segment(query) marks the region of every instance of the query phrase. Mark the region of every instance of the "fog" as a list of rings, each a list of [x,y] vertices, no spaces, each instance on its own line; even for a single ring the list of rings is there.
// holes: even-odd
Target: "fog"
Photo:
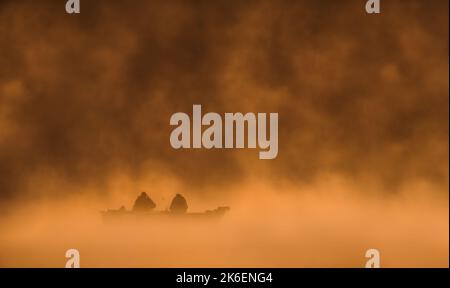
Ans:
[[[360,1],[349,0],[259,1],[111,0],[83,1],[81,15],[66,15],[63,0],[0,0],[0,265],[6,267],[40,266],[64,267],[66,249],[79,248],[83,267],[128,266],[134,267],[215,266],[248,266],[265,267],[364,266],[366,249],[379,248],[383,266],[448,266],[449,114],[448,1],[383,1],[381,15],[367,15]],[[203,113],[279,113],[278,157],[269,161],[258,160],[256,149],[176,150],[170,146],[170,116],[178,112],[191,113],[193,105],[202,105]],[[225,205],[232,209],[217,222],[147,223],[103,223],[100,211],[125,205],[129,209],[140,191],[146,191],[163,211],[177,192],[187,197],[191,211],[202,211]]]
[[[0,189],[1,205],[17,198],[35,199],[49,193],[53,197],[82,193],[89,186],[95,194],[106,194],[110,178],[127,176],[137,181],[166,173],[200,194],[217,195],[215,188],[241,181],[251,174],[257,173],[276,182],[287,180],[301,184],[315,182],[321,173],[340,174],[364,182],[368,176],[376,183],[386,185],[387,192],[410,181],[425,180],[448,188],[448,1],[389,1],[384,4],[384,13],[369,18],[362,6],[352,1],[250,1],[241,2],[219,1],[136,1],[126,4],[122,1],[84,1],[81,15],[66,15],[62,1],[51,0],[41,1],[0,1],[0,45],[2,53],[0,60]],[[175,150],[170,146],[170,116],[177,112],[191,113],[194,104],[201,104],[204,112],[279,113],[279,152],[276,159],[267,162],[255,161],[255,151]],[[50,186],[65,182],[61,189],[35,187],[34,181],[46,181]],[[231,189],[220,189],[229,194]]]
[[[310,187],[303,187],[302,193],[293,193],[293,187],[271,187],[267,183],[239,185],[240,196],[227,203],[218,202],[204,203],[189,199],[189,212],[202,211],[219,205],[228,204],[233,208],[221,219],[195,220],[180,219],[164,220],[151,217],[118,221],[104,221],[99,212],[107,207],[119,206],[124,199],[110,199],[105,203],[100,203],[99,199],[77,198],[61,201],[47,201],[24,207],[15,213],[2,219],[0,234],[0,267],[65,267],[65,251],[73,247],[81,252],[81,267],[365,267],[365,251],[372,248],[380,250],[382,267],[448,267],[449,222],[448,217],[448,197],[429,197],[429,191],[436,188],[422,183],[415,183],[393,196],[381,197],[374,193],[369,196],[342,180],[324,176],[324,181]],[[153,199],[161,199],[165,196],[149,193]],[[162,204],[157,209],[166,209]]]

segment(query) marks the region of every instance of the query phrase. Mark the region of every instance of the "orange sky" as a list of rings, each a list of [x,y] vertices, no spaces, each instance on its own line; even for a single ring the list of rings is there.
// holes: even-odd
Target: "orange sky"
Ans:
[[[146,1],[83,1],[81,15],[65,15],[64,1],[3,0],[0,4],[0,202],[0,266],[63,266],[65,248],[71,244],[83,247],[82,259],[91,266],[362,266],[365,249],[379,247],[387,266],[448,266],[448,114],[448,1],[383,1],[381,15],[367,15],[362,4],[355,1]],[[205,112],[279,112],[279,154],[273,161],[260,161],[253,150],[175,150],[169,145],[170,117],[175,112],[191,113],[193,104],[200,104]],[[212,227],[194,224],[181,227],[186,242],[172,242],[180,235],[163,225],[154,222],[150,233],[134,225],[113,228],[102,225],[97,211],[131,204],[140,191],[146,191],[161,209],[165,209],[175,193],[185,194],[193,212],[229,204],[233,208],[227,217]],[[189,251],[206,247],[196,258]],[[107,254],[108,247],[123,254]],[[66,229],[74,226],[76,236]]]

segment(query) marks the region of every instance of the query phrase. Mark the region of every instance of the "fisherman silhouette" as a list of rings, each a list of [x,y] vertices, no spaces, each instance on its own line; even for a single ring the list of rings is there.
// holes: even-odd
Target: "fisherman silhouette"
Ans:
[[[176,195],[173,199],[170,206],[170,212],[173,213],[177,213],[182,214],[187,212],[188,207],[186,199],[180,194],[176,194]]]
[[[196,219],[203,219],[216,218],[220,217],[230,210],[230,208],[226,206],[220,206],[212,210],[207,210],[203,212],[188,213],[188,205],[186,199],[181,194],[177,194],[172,200],[168,210],[152,212],[156,206],[156,205],[148,195],[144,192],[142,192],[135,201],[131,212],[126,210],[126,209],[123,205],[118,209],[110,209],[100,212],[108,219],[112,219],[122,217],[128,217],[131,215],[139,215],[143,217],[156,217],[153,219],[161,219],[166,217],[164,216],[171,216],[179,219],[183,218]],[[144,213],[146,212],[150,212],[152,213]]]
[[[133,211],[136,212],[147,212],[153,210],[156,206],[155,204],[149,196],[144,192],[142,192],[135,201],[133,208]]]

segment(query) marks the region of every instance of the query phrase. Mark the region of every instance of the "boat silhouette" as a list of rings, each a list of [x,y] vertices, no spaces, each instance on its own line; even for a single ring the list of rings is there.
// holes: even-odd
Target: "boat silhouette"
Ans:
[[[105,220],[120,219],[144,218],[155,219],[209,219],[220,218],[231,209],[227,206],[220,206],[214,209],[201,212],[188,212],[188,207],[186,199],[180,194],[176,194],[172,201],[169,209],[161,211],[155,211],[156,205],[146,192],[142,192],[137,198],[134,203],[132,210],[127,210],[124,205],[117,209],[110,209],[101,212],[103,217]]]

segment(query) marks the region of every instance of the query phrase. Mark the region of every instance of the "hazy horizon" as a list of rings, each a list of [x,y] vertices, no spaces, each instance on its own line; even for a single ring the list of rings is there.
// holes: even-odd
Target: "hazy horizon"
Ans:
[[[82,267],[364,267],[366,249],[379,248],[383,267],[449,267],[449,136],[448,1],[383,1],[381,15],[367,15],[363,1],[203,1],[113,0],[83,1],[80,15],[65,14],[64,0],[2,0],[0,6],[0,267],[64,267],[66,249],[80,249]],[[193,105],[201,105],[203,112],[278,113],[278,154],[274,160],[258,160],[258,149],[173,149],[170,144],[170,116],[177,112],[191,113]],[[100,211],[130,206],[142,190],[148,193],[160,210],[166,210],[176,192],[186,196],[190,211],[200,211],[230,205],[231,209],[220,221],[209,223],[131,223],[114,226],[102,222]]]

